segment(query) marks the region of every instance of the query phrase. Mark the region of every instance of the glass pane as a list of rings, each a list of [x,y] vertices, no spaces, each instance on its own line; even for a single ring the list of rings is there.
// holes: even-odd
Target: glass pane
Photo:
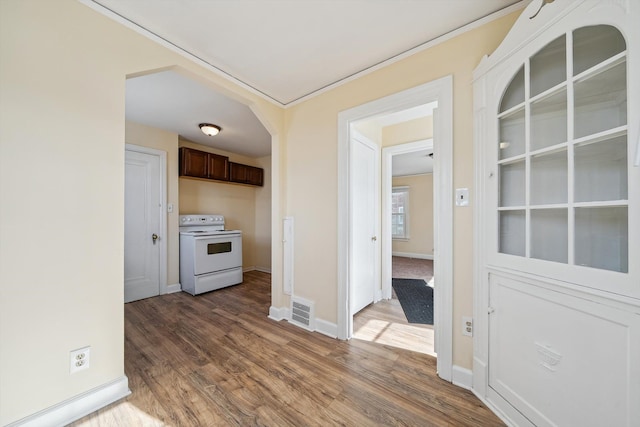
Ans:
[[[540,210],[531,210],[531,257],[544,260],[567,263],[568,257],[568,226],[567,209],[544,209]]]
[[[500,130],[499,151],[499,158],[503,159],[515,156],[524,153],[525,149],[525,116],[524,109],[522,109],[508,116],[502,117],[499,121]]]
[[[567,169],[567,156],[566,149],[558,152],[531,157],[531,174],[530,203],[534,205],[564,203],[567,203],[567,178],[568,174]]]
[[[562,143],[567,141],[567,102],[566,89],[563,90],[553,95],[532,103],[531,108],[531,151],[557,144]]]
[[[575,213],[575,263],[579,265],[621,272],[628,273],[628,219],[627,207],[597,207],[595,208],[576,208]],[[607,284],[603,284],[604,289]]]
[[[503,207],[514,206],[523,206],[525,203],[525,162],[524,160],[508,164],[500,165],[500,173],[499,206]]]
[[[499,228],[500,232],[499,241],[499,252],[502,253],[521,256],[525,256],[525,210],[519,210],[517,211],[503,211],[499,213]]]
[[[524,81],[524,66],[522,66],[511,81],[504,94],[500,106],[500,112],[503,112],[519,104],[524,102],[525,98]]]
[[[566,80],[566,36],[564,35],[547,45],[530,59],[530,92],[532,97]]]
[[[608,25],[598,25],[580,28],[574,31],[573,36],[574,76],[575,76],[617,54],[626,50],[626,44],[623,36],[616,28]]]
[[[582,146],[576,146],[574,151],[575,173],[575,202],[581,202],[615,200],[626,200],[628,196],[627,161],[627,134],[603,141]]]
[[[626,66],[626,61],[585,80],[575,84],[575,137],[578,138],[624,125],[627,121]]]
[[[209,243],[207,246],[207,254],[209,255],[213,255],[223,253],[227,253],[232,251],[232,243],[230,242],[223,242],[221,243]]]

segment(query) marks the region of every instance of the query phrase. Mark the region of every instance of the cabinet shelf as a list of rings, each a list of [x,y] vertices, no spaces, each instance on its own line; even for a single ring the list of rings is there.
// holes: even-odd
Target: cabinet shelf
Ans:
[[[573,77],[573,82],[575,83],[580,82],[597,75],[625,62],[626,62],[626,51],[624,51],[602,62],[595,65],[588,69]]]

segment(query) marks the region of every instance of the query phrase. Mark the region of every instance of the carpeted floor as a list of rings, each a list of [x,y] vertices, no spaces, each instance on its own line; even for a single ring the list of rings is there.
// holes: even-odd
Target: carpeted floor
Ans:
[[[424,279],[430,286],[434,286],[430,282],[433,277],[433,260],[429,260],[421,259],[392,256],[392,277],[395,278],[418,279]]]

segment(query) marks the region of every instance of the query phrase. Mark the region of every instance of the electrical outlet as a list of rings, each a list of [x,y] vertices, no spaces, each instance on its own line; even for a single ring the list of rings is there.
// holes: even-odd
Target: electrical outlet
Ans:
[[[472,317],[464,317],[462,318],[463,322],[463,327],[462,334],[466,336],[473,336],[473,321]]]
[[[72,374],[90,367],[90,347],[88,346],[83,348],[75,350],[70,352],[70,374]]]

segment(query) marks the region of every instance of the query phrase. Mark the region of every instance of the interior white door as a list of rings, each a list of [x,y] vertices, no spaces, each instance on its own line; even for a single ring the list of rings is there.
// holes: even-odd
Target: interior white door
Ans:
[[[378,165],[379,154],[378,147],[360,135],[351,139],[350,189],[351,199],[351,229],[350,299],[351,315],[355,314],[374,301],[376,289],[380,288],[380,271],[378,251],[378,212],[380,208],[378,201],[379,190]]]
[[[159,244],[162,208],[161,201],[161,178],[160,157],[155,155],[133,151],[126,150],[125,161],[125,201],[124,294],[125,302],[129,302],[158,295],[160,290],[159,276],[160,270],[160,253]]]

